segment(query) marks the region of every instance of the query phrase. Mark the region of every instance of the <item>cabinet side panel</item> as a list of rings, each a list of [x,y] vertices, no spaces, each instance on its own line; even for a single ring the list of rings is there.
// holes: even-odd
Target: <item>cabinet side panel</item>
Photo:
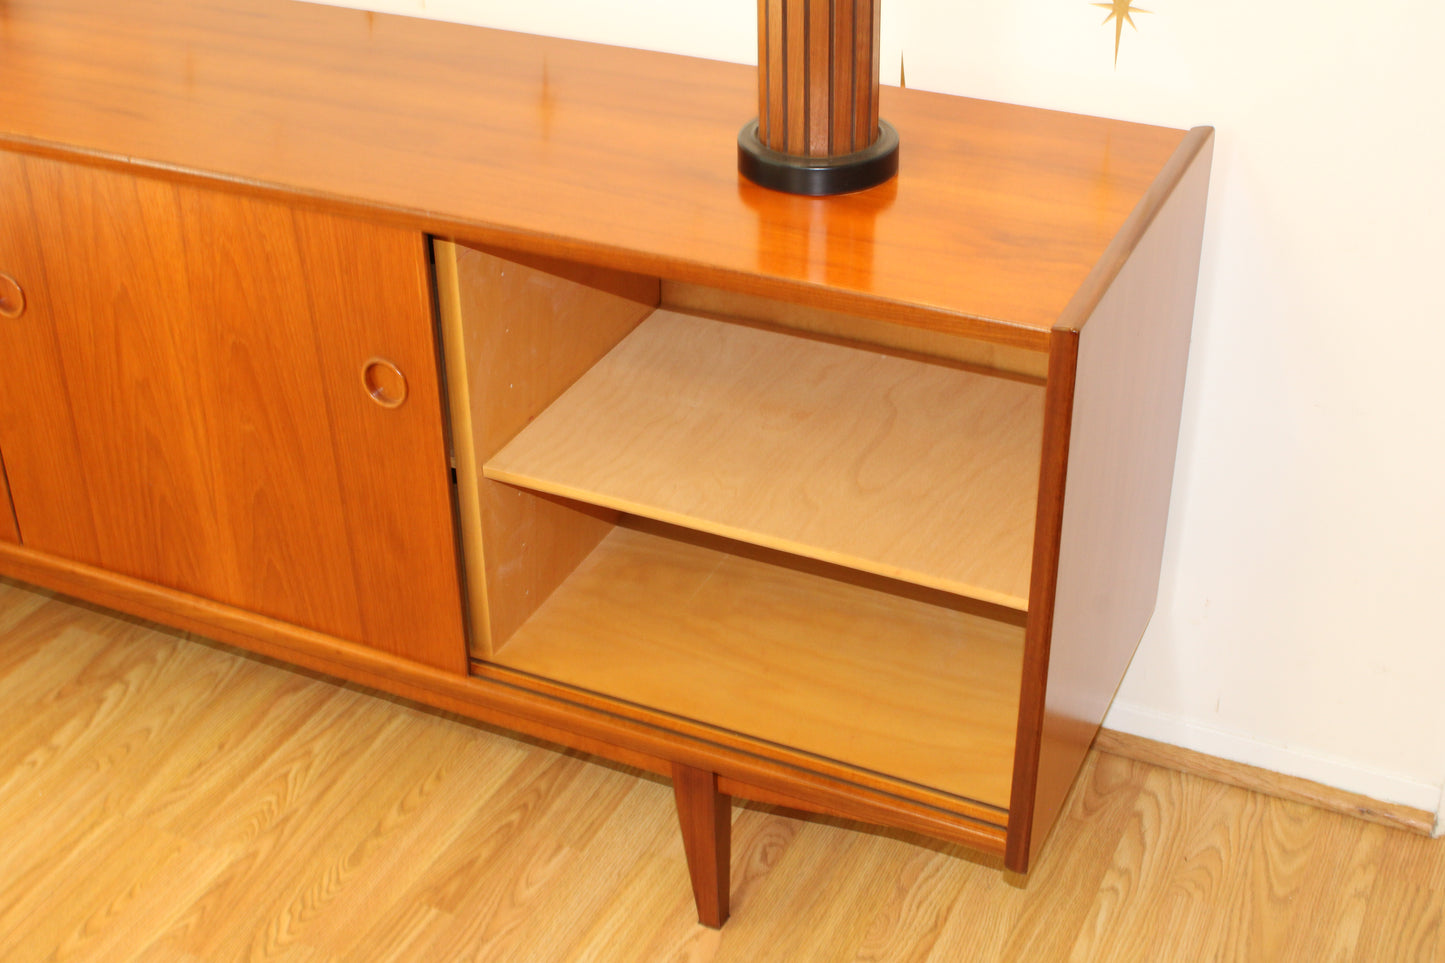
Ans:
[[[1052,458],[1055,477],[1041,496],[1041,539],[1046,511],[1058,511],[1053,546],[1036,546],[1036,557],[1043,556],[1033,586],[1008,854],[1009,868],[1024,870],[1047,836],[1153,612],[1156,599],[1173,474],[1196,289],[1211,147],[1206,132],[1127,257],[1078,330],[1054,329],[1057,365],[1050,373],[1051,406],[1072,366],[1072,397],[1049,412],[1069,423],[1046,431],[1045,477]],[[1049,589],[1048,556],[1056,558],[1052,593]]]
[[[493,254],[458,244],[437,242],[437,262],[461,514],[472,619],[472,655],[487,660],[609,532],[616,514],[587,508],[482,479],[482,465],[624,337],[659,302],[658,280],[531,256]]]

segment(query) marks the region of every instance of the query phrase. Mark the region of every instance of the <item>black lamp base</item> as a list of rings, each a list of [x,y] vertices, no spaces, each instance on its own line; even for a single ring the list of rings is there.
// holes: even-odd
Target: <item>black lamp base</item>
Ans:
[[[765,146],[758,136],[758,121],[754,119],[744,126],[738,137],[738,169],[745,177],[762,186],[787,193],[811,196],[824,196],[864,190],[886,181],[897,173],[899,138],[894,128],[885,121],[879,120],[879,136],[873,144],[861,151],[832,157],[805,157],[782,153]]]

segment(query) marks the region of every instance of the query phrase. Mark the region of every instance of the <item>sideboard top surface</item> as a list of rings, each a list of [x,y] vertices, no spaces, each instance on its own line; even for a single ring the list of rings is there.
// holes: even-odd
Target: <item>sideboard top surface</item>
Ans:
[[[0,0],[0,146],[130,165],[297,197],[475,243],[500,245],[877,316],[1036,349],[1183,139],[1181,131],[886,87],[881,110],[903,139],[899,178],[866,192],[828,199],[794,197],[758,188],[736,174],[735,134],[756,111],[756,74],[752,67],[279,0]]]

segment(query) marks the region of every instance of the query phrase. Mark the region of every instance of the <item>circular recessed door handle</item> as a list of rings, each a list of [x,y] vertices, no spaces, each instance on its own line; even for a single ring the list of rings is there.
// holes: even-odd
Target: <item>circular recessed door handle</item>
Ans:
[[[407,382],[401,370],[392,362],[384,358],[374,357],[366,362],[362,368],[362,379],[364,388],[372,400],[385,408],[396,408],[403,404],[407,396]]]
[[[24,312],[26,305],[24,293],[17,280],[11,275],[4,273],[0,273],[0,317],[11,319],[19,318]]]

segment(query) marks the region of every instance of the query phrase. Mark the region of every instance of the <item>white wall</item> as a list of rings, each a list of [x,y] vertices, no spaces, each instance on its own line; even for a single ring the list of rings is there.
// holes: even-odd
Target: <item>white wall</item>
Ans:
[[[1435,615],[1445,576],[1445,421],[1435,367],[1445,355],[1445,243],[1439,231],[1445,207],[1445,68],[1436,50],[1445,22],[1439,3],[1278,0],[1153,0],[1124,32],[1117,71],[1112,64],[1112,27],[1100,26],[1104,10],[1073,0],[1013,0],[1006,5],[898,0],[905,7],[903,43],[910,85],[1177,126],[1212,123],[1218,134],[1199,301],[1160,604],[1107,725],[1425,809],[1438,809],[1445,770],[1445,633]]]
[[[1213,124],[1218,133],[1199,300],[1160,603],[1107,725],[1424,809],[1439,810],[1445,776],[1445,634],[1437,618],[1445,571],[1445,421],[1437,367],[1445,360],[1445,133],[1444,5],[1432,0],[1208,0],[1148,0],[1124,33],[1116,70],[1113,26],[1086,0],[886,0],[884,80],[896,82],[900,51],[909,86],[1175,126]],[[752,63],[756,4],[748,0],[531,0],[337,0],[356,5]]]

